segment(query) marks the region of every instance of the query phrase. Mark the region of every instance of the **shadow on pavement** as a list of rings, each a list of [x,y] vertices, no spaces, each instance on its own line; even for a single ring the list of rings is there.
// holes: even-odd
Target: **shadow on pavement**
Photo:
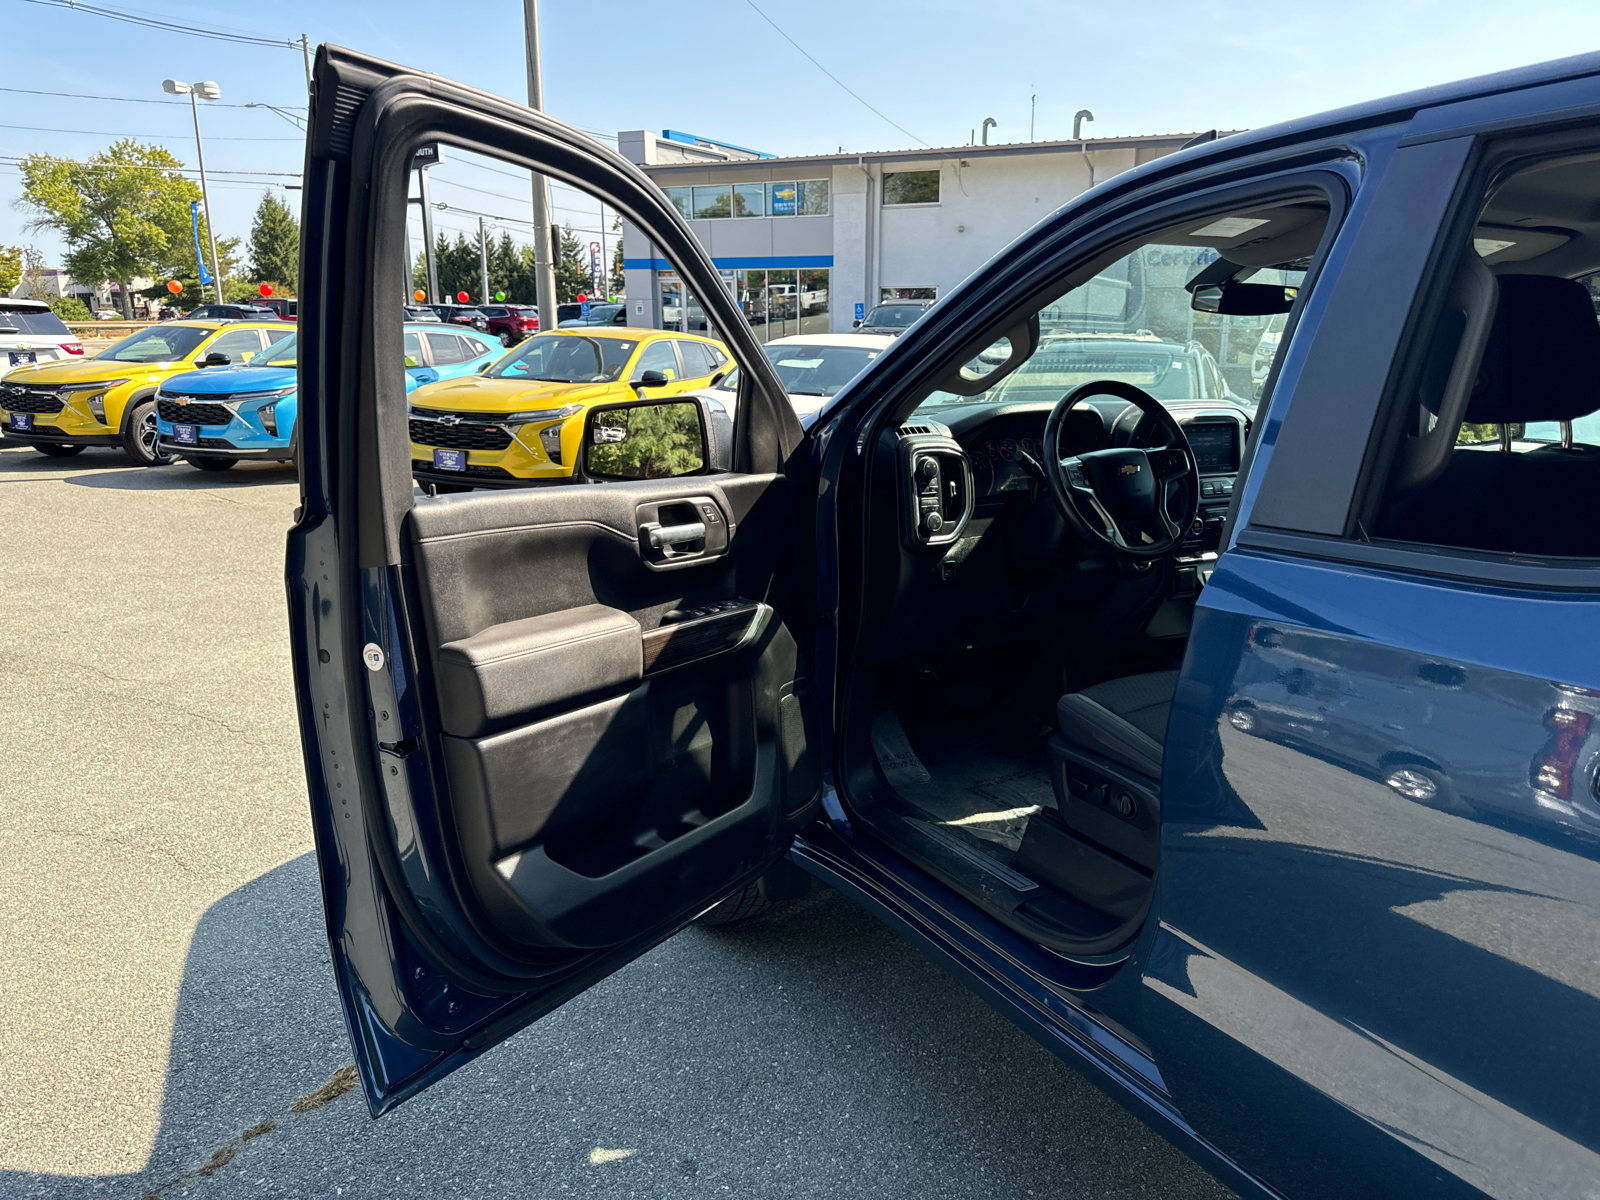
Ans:
[[[66,478],[64,482],[75,486],[136,491],[216,491],[297,482],[297,468],[286,464],[241,464],[225,472],[203,471],[182,463],[167,467],[147,468],[131,467],[120,471]]]
[[[308,853],[236,890],[204,913],[191,944],[175,1017],[159,1130],[145,1169],[126,1176],[78,1177],[0,1172],[0,1194],[8,1196],[274,1196],[415,1197],[511,1195],[672,1196],[710,1191],[744,1196],[853,1198],[1011,1196],[1224,1197],[1226,1190],[874,919],[838,894],[827,891],[732,928],[688,930],[376,1123],[355,1092],[298,1115],[289,1110],[351,1059],[326,954],[316,868]],[[270,1119],[276,1126],[246,1141],[240,1135]]]

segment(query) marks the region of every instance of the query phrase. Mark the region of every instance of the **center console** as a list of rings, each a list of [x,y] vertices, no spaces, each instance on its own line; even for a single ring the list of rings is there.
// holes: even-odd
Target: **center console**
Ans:
[[[1199,477],[1200,496],[1196,518],[1179,548],[1180,563],[1188,559],[1201,560],[1206,554],[1214,558],[1219,549],[1224,522],[1241,462],[1245,435],[1244,415],[1220,412],[1195,416],[1181,422],[1195,459]]]

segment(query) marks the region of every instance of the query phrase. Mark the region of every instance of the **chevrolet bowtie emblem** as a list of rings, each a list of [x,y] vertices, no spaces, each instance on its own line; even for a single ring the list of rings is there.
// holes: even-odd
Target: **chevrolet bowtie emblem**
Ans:
[[[1139,467],[1137,463],[1131,463],[1125,465],[1120,468],[1121,473],[1128,475],[1133,475],[1138,473]]]
[[[435,418],[436,423],[453,426],[462,423],[462,418],[454,415],[446,415]]]

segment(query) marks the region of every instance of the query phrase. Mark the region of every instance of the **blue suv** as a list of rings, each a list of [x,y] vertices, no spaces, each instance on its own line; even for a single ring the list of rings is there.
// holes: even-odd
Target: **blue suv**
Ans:
[[[242,460],[297,461],[297,331],[280,339],[238,366],[183,373],[165,381],[156,395],[158,446],[163,453],[179,456],[202,470],[226,471]],[[406,392],[437,381],[476,373],[504,352],[497,338],[471,330],[405,325],[403,335]]]
[[[1600,1176],[1600,449],[1600,54],[1573,58],[1193,144],[1114,176],[1050,214],[933,306],[804,421],[696,236],[654,183],[606,147],[503,98],[326,45],[318,52],[307,159],[304,335],[333,369],[305,383],[317,427],[361,434],[311,442],[287,559],[292,659],[333,968],[370,1111],[391,1109],[696,921],[736,920],[821,880],[876,914],[1244,1197],[1594,1197]],[[393,339],[412,152],[435,138],[563,177],[617,208],[683,280],[740,364],[733,428],[720,430],[667,362],[581,414],[570,486],[429,497],[411,488],[408,435]],[[1193,341],[1219,377],[1196,387]]]

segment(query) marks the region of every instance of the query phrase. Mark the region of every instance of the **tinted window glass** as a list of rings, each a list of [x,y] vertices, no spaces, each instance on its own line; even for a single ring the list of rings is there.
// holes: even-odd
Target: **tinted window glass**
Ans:
[[[685,219],[691,218],[691,187],[669,187],[664,190],[668,199]]]
[[[462,351],[463,339],[450,334],[436,333],[429,332],[426,336],[428,344],[432,353],[433,365],[438,366],[457,365],[465,361],[467,357]]]
[[[701,343],[684,340],[678,343],[678,351],[682,358],[685,379],[696,379],[709,376],[715,368],[707,347]]]
[[[879,305],[871,311],[863,322],[862,328],[883,328],[902,329],[908,327],[922,316],[926,309],[920,305],[890,305]]]
[[[253,360],[253,365],[292,366],[297,365],[297,334],[291,334],[272,343]]]
[[[407,366],[424,366],[426,362],[422,347],[420,334],[414,331],[407,330],[404,335],[404,353],[407,360]]]
[[[728,185],[693,187],[693,216],[698,219],[730,217],[732,211],[731,190]]]
[[[170,325],[154,327],[129,336],[97,355],[96,359],[125,362],[154,362],[179,360],[189,356],[212,331],[203,328]]]
[[[262,348],[262,336],[259,330],[250,329],[236,330],[224,332],[205,347],[204,353],[206,357],[212,354],[222,354],[229,357],[231,365],[240,365],[250,360]]]
[[[615,382],[638,343],[629,339],[562,334],[533,336],[524,341],[517,349],[486,373],[491,378],[530,378],[555,382]]]
[[[67,327],[54,312],[47,310],[11,310],[0,307],[0,333],[13,328],[17,333],[41,336],[71,336]]]
[[[663,339],[646,347],[635,364],[629,381],[639,381],[647,371],[658,371],[670,380],[677,380],[679,376],[678,362],[671,341]]]
[[[882,204],[887,205],[927,203],[937,203],[940,198],[940,172],[936,170],[906,172],[884,172],[882,187]]]
[[[740,217],[765,215],[765,189],[763,184],[740,184],[733,187],[734,215]]]
[[[829,208],[829,199],[830,183],[826,180],[801,181],[799,188],[799,215],[827,215]]]

